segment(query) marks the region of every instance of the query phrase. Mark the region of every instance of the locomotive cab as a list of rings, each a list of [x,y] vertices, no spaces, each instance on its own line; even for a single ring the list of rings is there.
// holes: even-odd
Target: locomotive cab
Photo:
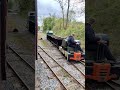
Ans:
[[[65,39],[63,39],[62,44],[59,48],[60,51],[66,56],[68,61],[74,60],[75,61],[79,61],[84,59],[81,53],[82,52],[79,52],[75,51],[75,48],[69,47],[67,42],[67,38]],[[79,40],[75,40],[77,44],[78,42],[80,45],[80,41]]]
[[[86,47],[86,63],[87,61],[87,60],[98,61],[100,62],[101,60],[105,60],[105,57],[100,53],[99,52],[100,48],[99,47],[97,51],[96,51],[93,49],[87,49]],[[106,41],[107,42],[106,45],[109,46],[109,36],[107,34],[103,34],[99,33],[94,35],[96,35],[96,37],[98,37],[102,40]],[[91,47],[94,48],[94,46]],[[99,59],[100,60],[98,60],[98,59]]]
[[[90,79],[95,80],[99,82],[103,82],[113,79],[118,79],[120,74],[118,73],[120,69],[120,68],[117,64],[116,66],[115,63],[105,60],[105,57],[99,57],[102,55],[95,55],[97,54],[101,54],[97,52],[100,52],[98,51],[95,53],[94,51],[86,51],[87,54],[86,60],[85,64],[86,62],[86,66],[85,69],[86,67],[85,73],[86,75],[86,79]],[[104,34],[96,34],[96,36],[103,40],[107,41],[106,45],[109,46],[109,40],[108,35]],[[87,56],[88,55],[90,55],[92,56]],[[88,53],[90,52],[91,53],[90,54]]]

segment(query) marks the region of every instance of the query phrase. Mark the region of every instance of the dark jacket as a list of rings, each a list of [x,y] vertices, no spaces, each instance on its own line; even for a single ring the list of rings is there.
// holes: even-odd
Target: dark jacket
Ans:
[[[96,42],[100,40],[101,39],[97,37],[96,38],[95,33],[92,27],[89,23],[86,23],[85,26],[85,36],[86,44],[93,43],[98,43]]]
[[[74,37],[73,36],[69,36],[68,39],[68,46],[74,45],[75,44]]]

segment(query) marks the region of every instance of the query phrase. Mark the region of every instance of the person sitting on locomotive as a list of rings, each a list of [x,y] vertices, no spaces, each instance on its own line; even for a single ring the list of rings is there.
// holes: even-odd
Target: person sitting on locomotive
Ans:
[[[100,53],[105,54],[103,55],[106,59],[107,57],[107,60],[116,61],[116,60],[113,56],[110,50],[106,44],[106,41],[102,40],[99,38],[95,36],[95,33],[92,27],[92,26],[95,22],[95,19],[91,18],[90,18],[88,23],[85,24],[85,39],[86,43],[85,41],[86,45],[85,43],[86,47],[85,45],[86,50],[93,50]],[[103,50],[99,50],[98,52],[98,48],[102,49]]]
[[[75,42],[74,35],[75,37],[75,34],[71,34],[73,35],[68,36],[68,46],[71,47],[75,49],[75,51],[79,51],[83,52],[83,50],[81,48],[79,43]]]

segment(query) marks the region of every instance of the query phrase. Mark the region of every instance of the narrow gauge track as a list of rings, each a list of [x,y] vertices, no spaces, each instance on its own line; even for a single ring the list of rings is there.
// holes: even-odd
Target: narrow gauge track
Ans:
[[[82,75],[85,76],[85,72],[82,70],[83,71],[79,70],[82,69],[79,67],[83,67],[81,66],[85,67],[85,61],[77,61],[78,63],[77,64],[79,63],[79,65],[76,65],[75,63],[71,62],[69,63],[76,68],[79,72],[81,72]],[[58,46],[56,49],[57,44],[56,46],[51,40],[52,46],[52,50],[58,50]],[[45,49],[47,48],[43,48],[41,49]],[[38,46],[38,47],[42,48],[39,46]],[[63,55],[63,54],[62,53],[62,55]]]
[[[86,90],[120,90],[120,84],[119,84],[112,80],[113,81],[102,82],[98,82],[94,81],[86,82]],[[92,83],[91,84],[91,82],[92,82]]]
[[[74,67],[84,75],[83,73],[85,72],[81,72],[81,70],[76,66],[78,65],[76,65],[72,63],[71,63]],[[50,41],[54,47],[55,48],[59,49],[57,48],[59,48],[57,44],[56,44],[52,41]],[[83,60],[78,62],[81,63],[81,67],[83,65],[85,68],[85,61]],[[38,47],[39,47],[39,46],[38,45]]]
[[[23,61],[34,71],[36,69],[29,64],[31,63],[29,63],[21,56],[20,55],[20,54],[15,51],[12,47],[8,46],[10,50],[14,53]]]
[[[82,66],[85,67],[85,62],[84,61],[76,61],[79,62],[76,64],[72,62],[70,62],[70,65],[74,66],[78,71],[81,72],[82,75],[85,76],[85,72],[84,72],[80,70],[81,68],[80,67],[82,67]],[[49,56],[54,59],[53,57],[50,56],[44,49],[46,49],[46,48],[41,48],[40,46],[37,46],[40,47],[41,49],[44,50],[44,52],[46,52],[48,56],[49,55]],[[57,50],[57,49],[54,49]],[[53,50],[53,49],[52,49]],[[79,64],[78,63],[79,63]],[[77,64],[78,64],[78,65]]]
[[[40,47],[42,46],[38,46],[45,54],[46,55],[51,59],[53,60],[53,63],[54,61],[57,65],[58,66],[65,71],[68,75],[74,79],[74,81],[75,81],[79,84],[77,85],[81,85],[79,86],[83,88],[84,90],[85,88],[86,87],[82,84],[72,75],[65,69],[63,69],[65,68],[61,65],[52,57],[42,48]],[[38,51],[38,54],[46,64],[56,77],[66,90],[70,90],[68,89],[67,88],[59,78],[54,71],[53,69],[52,71],[52,68],[49,64],[42,56]],[[83,76],[85,75],[80,71],[80,72],[82,75]],[[77,69],[79,72],[78,68]],[[82,89],[78,89],[80,90]]]
[[[116,89],[112,89],[109,85],[104,82],[99,82],[92,80],[87,80],[85,86],[86,84],[85,88],[87,88],[84,90],[114,90]]]
[[[18,58],[14,60],[9,60],[11,61],[7,60],[7,64],[12,70],[16,75],[19,80],[20,78],[20,80],[24,86],[25,86],[27,90],[34,90],[35,87],[34,86],[35,81],[34,83],[34,77],[35,73],[34,75],[35,71],[34,73],[35,70],[31,65],[18,54],[14,49],[9,46],[9,50],[13,52],[14,56],[13,58],[16,57]]]
[[[114,81],[109,81],[105,83],[113,90],[120,90],[120,84],[119,84]]]
[[[81,71],[81,73],[85,78],[85,72],[83,70],[79,70],[82,69],[77,66],[79,65],[77,65],[73,63],[70,64],[73,65],[80,73]],[[82,63],[80,66],[81,68],[82,66],[85,67],[84,63],[83,65]],[[84,67],[84,69],[85,69],[85,68]]]

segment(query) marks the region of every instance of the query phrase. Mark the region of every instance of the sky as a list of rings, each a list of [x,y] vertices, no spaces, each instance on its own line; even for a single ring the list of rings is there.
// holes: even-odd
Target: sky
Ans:
[[[38,25],[42,26],[40,25],[42,25],[43,18],[48,17],[51,15],[49,14],[54,14],[58,17],[61,17],[62,16],[61,11],[61,9],[59,3],[54,0],[37,0],[37,8],[38,12],[37,10],[38,14]],[[80,3],[76,3],[76,2],[83,1],[85,0],[71,0],[71,5],[72,7],[74,1],[75,4],[74,4],[76,8],[73,9],[77,12],[81,12],[81,9],[84,8],[85,4],[85,2]],[[85,14],[83,13],[77,13],[75,17],[76,20],[80,22],[85,22]]]

